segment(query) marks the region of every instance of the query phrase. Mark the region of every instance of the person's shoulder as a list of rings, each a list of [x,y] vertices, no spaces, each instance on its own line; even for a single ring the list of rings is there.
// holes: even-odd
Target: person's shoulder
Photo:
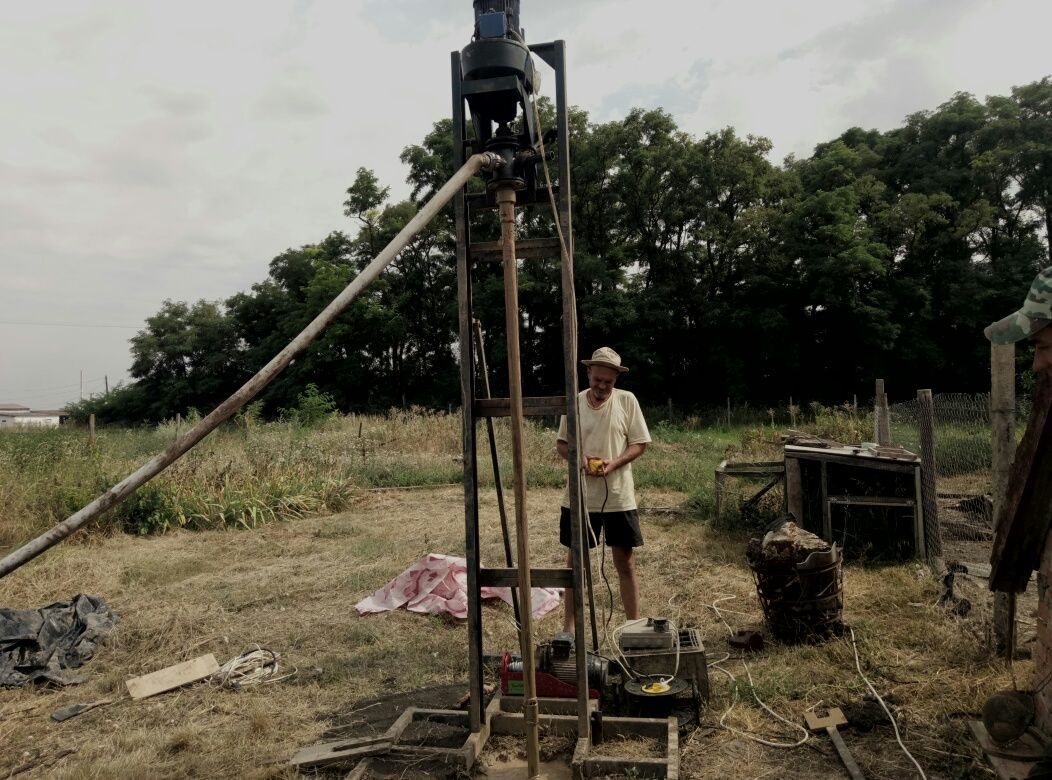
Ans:
[[[621,405],[627,407],[634,406],[639,407],[639,402],[635,395],[630,391],[614,388],[615,395]]]

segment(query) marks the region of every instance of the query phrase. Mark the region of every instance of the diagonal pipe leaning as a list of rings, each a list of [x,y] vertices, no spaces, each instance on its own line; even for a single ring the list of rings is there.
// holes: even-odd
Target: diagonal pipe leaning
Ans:
[[[295,338],[239,389],[196,425],[136,471],[57,525],[0,560],[0,579],[69,536],[81,527],[120,503],[136,490],[180,458],[269,384],[331,324],[380,274],[397,256],[400,251],[442,210],[475,174],[483,170],[494,170],[503,165],[503,160],[492,152],[473,155],[354,280]]]

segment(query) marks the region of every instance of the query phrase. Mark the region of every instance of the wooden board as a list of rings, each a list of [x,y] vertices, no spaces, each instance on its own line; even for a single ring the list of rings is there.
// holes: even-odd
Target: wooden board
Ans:
[[[341,763],[349,763],[366,757],[388,753],[392,747],[392,742],[381,739],[376,740],[364,739],[362,740],[345,740],[314,744],[303,748],[297,752],[290,762],[292,766],[306,768],[318,768]]]
[[[204,679],[219,671],[219,664],[213,654],[209,654],[145,675],[127,680],[126,685],[132,699],[138,700]]]
[[[565,396],[551,396],[549,397],[524,397],[522,401],[524,416],[555,416],[565,414],[567,405]],[[511,401],[507,398],[489,398],[485,399],[476,399],[473,406],[476,417],[507,417],[511,415]]]
[[[1052,406],[1052,380],[1044,379],[1036,391],[1031,415],[1013,464],[1003,509],[997,520],[991,560],[990,590],[1020,593],[1025,590],[1031,573],[1038,565],[1052,519],[1052,427],[1049,423],[1049,411]]]

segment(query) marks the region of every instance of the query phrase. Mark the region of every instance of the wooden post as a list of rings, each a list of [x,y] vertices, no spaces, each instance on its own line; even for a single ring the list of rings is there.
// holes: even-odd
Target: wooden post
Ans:
[[[794,522],[801,527],[803,523],[803,499],[800,464],[799,459],[787,457],[784,459],[785,477],[785,489],[786,511],[794,516]]]
[[[668,410],[668,419],[670,423],[673,421],[673,403],[671,398],[668,398],[667,404]]]
[[[94,413],[89,413],[89,446],[93,448],[96,444],[96,418]]]
[[[1015,394],[1015,344],[991,345],[991,413],[992,457],[991,490],[995,522],[1001,522],[1016,443],[1014,430],[1016,401]],[[1015,648],[1015,626],[1016,594],[1012,592],[994,592],[993,623],[996,648],[999,655],[1011,661]]]
[[[874,418],[874,438],[879,446],[890,446],[891,442],[888,400],[883,379],[876,379],[876,388]]]
[[[919,422],[921,457],[921,485],[922,503],[920,515],[923,519],[923,535],[926,550],[917,550],[918,555],[925,554],[929,561],[936,562],[936,573],[941,573],[941,559],[942,555],[941,534],[938,517],[936,452],[934,430],[934,412],[932,391],[928,389],[920,389],[917,394],[919,414]]]
[[[107,395],[109,394],[108,375],[104,375],[104,380],[105,394]]]
[[[175,416],[175,420],[176,436],[178,437],[180,433],[182,421],[181,413],[177,412]]]
[[[727,404],[727,420],[728,430],[731,426],[731,401],[730,397],[727,397],[726,406]]]

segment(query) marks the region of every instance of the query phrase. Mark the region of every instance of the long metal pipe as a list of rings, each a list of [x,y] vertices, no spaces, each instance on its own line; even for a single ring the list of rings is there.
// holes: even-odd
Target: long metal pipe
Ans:
[[[518,290],[517,281],[515,190],[509,185],[498,189],[496,193],[501,229],[510,400],[518,576],[520,608],[520,647],[523,665],[524,700],[523,711],[526,735],[527,772],[529,778],[539,777],[539,731],[538,727],[539,703],[537,697],[533,637],[529,543],[526,504],[525,468],[523,435],[524,419],[520,355]]]
[[[0,579],[64,539],[86,524],[120,503],[133,492],[175,462],[262,390],[302,352],[368,287],[405,247],[480,170],[493,170],[503,164],[501,158],[491,153],[473,155],[356,278],[294,339],[251,379],[184,435],[178,438],[167,448],[119,483],[51,529],[0,560]]]

